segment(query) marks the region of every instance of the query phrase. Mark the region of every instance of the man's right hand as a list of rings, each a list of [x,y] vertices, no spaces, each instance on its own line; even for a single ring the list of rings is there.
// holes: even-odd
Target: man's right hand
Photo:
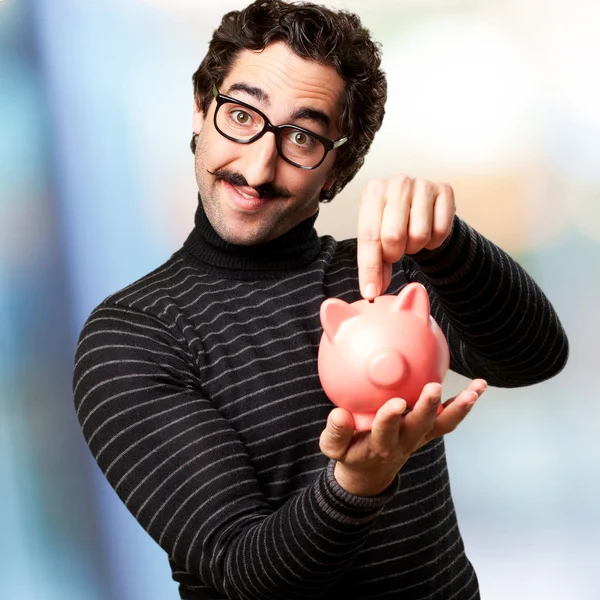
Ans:
[[[425,386],[418,401],[410,412],[406,412],[406,401],[395,397],[378,409],[370,432],[355,432],[351,413],[341,408],[335,408],[329,415],[326,427],[320,438],[320,449],[329,458],[337,461],[333,475],[341,487],[350,493],[361,496],[374,496],[384,491],[392,482],[411,454],[433,439],[453,431],[464,419],[488,384],[483,379],[475,379],[461,393],[445,402],[443,411],[436,416],[441,397],[442,389],[440,384],[430,383]]]

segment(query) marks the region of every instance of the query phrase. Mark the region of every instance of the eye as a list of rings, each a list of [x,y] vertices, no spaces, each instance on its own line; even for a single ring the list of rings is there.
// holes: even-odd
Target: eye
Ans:
[[[250,123],[252,119],[250,115],[246,111],[239,109],[231,111],[231,115],[235,122],[241,125],[245,125]]]
[[[300,131],[293,131],[291,135],[291,141],[295,144],[299,146],[310,146],[313,142],[313,138],[306,134]]]

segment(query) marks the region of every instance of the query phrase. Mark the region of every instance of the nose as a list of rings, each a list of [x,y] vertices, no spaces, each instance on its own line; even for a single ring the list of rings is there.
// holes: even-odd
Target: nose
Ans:
[[[408,365],[403,355],[393,348],[382,348],[373,352],[367,359],[367,375],[370,381],[374,384],[381,387],[390,387],[397,384],[408,376],[409,372]]]
[[[243,172],[249,186],[256,187],[273,181],[275,177],[277,162],[279,157],[277,150],[275,135],[270,132],[266,132],[262,137],[246,147],[244,159]]]

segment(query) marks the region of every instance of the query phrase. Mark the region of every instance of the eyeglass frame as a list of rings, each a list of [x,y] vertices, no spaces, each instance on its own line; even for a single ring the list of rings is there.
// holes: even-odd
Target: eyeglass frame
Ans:
[[[344,144],[349,140],[349,136],[344,136],[335,141],[320,135],[298,125],[292,124],[273,125],[264,113],[252,105],[235,98],[220,93],[215,85],[212,85],[212,92],[217,104],[214,113],[213,119],[216,130],[224,137],[236,143],[243,144],[250,144],[263,137],[265,133],[272,132],[275,137],[277,151],[279,156],[285,161],[293,166],[303,170],[313,170],[319,167],[323,162],[330,151],[338,148]],[[264,126],[262,130],[247,140],[240,140],[223,132],[219,127],[217,123],[217,114],[221,106],[227,103],[234,103],[251,110],[260,116],[264,121]],[[280,131],[286,128],[291,128],[314,138],[320,142],[323,146],[325,151],[320,161],[315,166],[305,166],[294,162],[283,154],[280,141]]]

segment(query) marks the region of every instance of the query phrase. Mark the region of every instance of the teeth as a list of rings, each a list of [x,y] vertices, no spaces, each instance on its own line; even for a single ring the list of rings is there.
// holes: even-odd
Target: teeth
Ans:
[[[239,190],[238,191],[244,198],[249,199],[253,199],[256,197],[247,194]]]

